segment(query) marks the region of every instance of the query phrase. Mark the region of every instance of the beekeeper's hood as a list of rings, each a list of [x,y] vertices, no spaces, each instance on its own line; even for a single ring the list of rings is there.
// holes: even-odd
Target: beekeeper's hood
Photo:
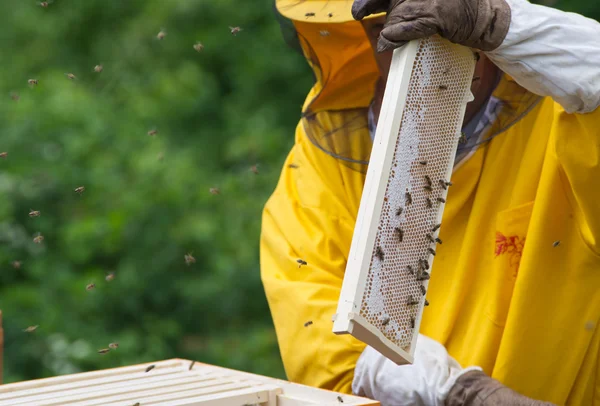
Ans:
[[[275,7],[285,40],[288,44],[302,53],[313,70],[316,80],[304,103],[302,111],[304,130],[313,143],[325,152],[344,161],[357,170],[366,171],[371,147],[365,148],[365,144],[371,144],[367,127],[367,110],[373,98],[376,82],[380,75],[369,40],[360,22],[354,20],[351,14],[352,0],[275,0]],[[502,81],[494,94],[507,105],[489,134],[497,134],[510,126],[526,113],[539,99],[508,78]],[[381,13],[366,18],[375,18],[386,14]]]

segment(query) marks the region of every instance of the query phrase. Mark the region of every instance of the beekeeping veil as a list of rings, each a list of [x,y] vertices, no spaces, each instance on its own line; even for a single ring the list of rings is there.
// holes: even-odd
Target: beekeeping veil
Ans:
[[[315,83],[308,93],[302,108],[302,125],[305,132],[314,145],[326,153],[341,160],[346,165],[361,172],[366,172],[372,144],[368,127],[368,110],[373,98],[379,72],[370,43],[361,23],[354,20],[351,14],[352,0],[275,0],[275,8],[285,41],[292,47],[303,54],[313,71],[315,78]],[[459,147],[459,153],[466,148],[475,148],[503,132],[534,107],[540,99],[521,87],[508,76],[500,83],[497,96],[502,103],[493,125],[485,127],[485,135]],[[366,18],[375,18],[384,14],[378,14]]]

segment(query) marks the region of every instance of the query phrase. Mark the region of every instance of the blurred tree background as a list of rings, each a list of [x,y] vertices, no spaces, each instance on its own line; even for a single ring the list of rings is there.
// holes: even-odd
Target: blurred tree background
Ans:
[[[0,308],[3,312],[5,335],[5,382],[10,382],[179,357],[277,377],[284,376],[270,315],[260,280],[258,248],[262,207],[277,183],[280,168],[293,142],[294,128],[313,77],[304,59],[285,45],[273,13],[273,1],[115,0],[54,0],[46,9],[34,0],[3,0],[0,5],[0,127],[0,152],[9,152],[0,162]],[[590,0],[544,0],[546,4],[600,18],[600,4]],[[119,348],[102,356],[96,351],[118,341]],[[193,254],[197,262],[186,266],[184,254]],[[40,245],[32,241],[38,232],[45,237]],[[29,217],[29,210],[41,210],[41,217]],[[34,333],[24,333],[23,328],[40,325]],[[38,86],[27,86],[28,79],[38,79]],[[205,47],[199,53],[193,46],[200,41]],[[86,187],[82,196],[73,191],[80,186]],[[232,36],[229,26],[243,29]],[[166,35],[161,41],[156,37],[161,29]],[[219,188],[220,194],[210,194],[209,188]],[[115,277],[111,282],[104,278],[112,272]]]

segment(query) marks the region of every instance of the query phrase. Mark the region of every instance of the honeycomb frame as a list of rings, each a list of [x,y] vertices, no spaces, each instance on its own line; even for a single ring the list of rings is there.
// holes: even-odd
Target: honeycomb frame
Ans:
[[[454,44],[437,36],[413,41],[394,51],[355,228],[338,307],[334,320],[333,332],[337,334],[351,334],[398,364],[412,363],[429,280],[437,243],[447,193],[467,103],[473,99],[470,89],[476,62],[473,52],[468,48]]]

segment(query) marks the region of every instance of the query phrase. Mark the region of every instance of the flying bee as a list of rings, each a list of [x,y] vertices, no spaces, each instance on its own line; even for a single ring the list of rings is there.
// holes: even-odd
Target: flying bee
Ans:
[[[33,238],[33,242],[37,244],[41,244],[44,240],[44,238],[42,234],[41,233],[37,233],[39,234]]]
[[[203,51],[204,47],[204,45],[200,42],[198,42],[193,45],[193,49],[199,52]]]
[[[196,362],[194,359],[190,364],[188,369],[190,372],[193,368]]]
[[[410,324],[411,328],[414,329],[415,327],[415,318],[413,317],[411,317]]]
[[[305,12],[305,17],[314,17],[315,15],[315,13],[313,12],[307,12],[306,14]]]
[[[558,240],[554,242],[553,245],[554,248],[558,247],[560,244],[560,240]]]
[[[114,272],[110,272],[106,274],[105,279],[107,282],[111,282],[115,278],[115,274]]]
[[[313,324],[313,323],[312,321],[308,321],[304,323],[304,327],[307,327]]]
[[[43,1],[38,4],[43,8],[48,8],[48,7],[51,2],[45,1]]]
[[[475,82],[480,80],[480,76],[474,76],[472,80],[472,82]]]
[[[424,177],[427,184],[427,185],[431,187],[432,186],[432,182],[430,177],[427,175],[424,176]]]
[[[250,167],[250,171],[254,173],[254,174],[258,174],[259,173],[258,168],[258,164],[256,164]]]
[[[93,70],[94,72],[99,73],[103,71],[103,65],[99,65],[101,64],[97,65],[96,65]]]
[[[439,90],[447,90],[448,88],[448,86],[446,85],[439,85]]]
[[[442,244],[442,240],[438,237],[436,237],[435,240],[435,242],[439,243],[437,244]]]
[[[232,27],[230,26],[229,28],[232,35],[236,36],[241,30],[242,32],[242,28],[238,26],[234,27]]]
[[[402,214],[403,210],[403,208],[401,207],[399,207],[396,212],[396,216],[400,216]]]
[[[28,82],[29,85],[32,86],[38,85],[38,80],[36,79],[29,79]]]
[[[407,205],[412,204],[412,197],[410,193],[410,192],[407,191],[405,194],[405,198],[406,202]]]
[[[81,186],[74,189],[74,190],[77,194],[81,195],[85,191],[85,187],[83,186]]]
[[[190,265],[196,263],[196,259],[192,256],[192,253],[189,253],[184,255],[184,258],[186,265]]]
[[[8,154],[7,152],[0,152],[0,158],[7,158]]]
[[[435,240],[430,233],[427,233],[426,236],[427,240],[431,242],[431,243],[435,243]]]
[[[330,18],[333,17],[333,13],[329,12],[331,13],[328,13],[328,17]]]
[[[119,346],[119,344],[115,342],[111,343],[107,346],[111,349],[117,349]]]
[[[290,164],[289,163],[288,168],[293,169],[297,169],[298,167],[298,165],[294,164]]]
[[[40,211],[36,211],[31,209],[30,208],[29,217],[34,218],[34,217],[38,217],[42,214],[41,213]]]
[[[427,299],[425,299],[424,302],[424,306],[429,306],[429,303]]]
[[[156,36],[157,39],[159,40],[163,40],[167,34],[166,33],[164,29],[161,29],[157,35]]]
[[[40,325],[32,325],[34,326],[30,326],[23,330],[23,332],[30,333],[34,332],[35,331],[36,331],[39,326]]]
[[[390,318],[386,316],[382,318],[382,326],[385,326],[389,324],[390,320]]]
[[[427,197],[426,200],[426,206],[429,208],[433,208],[433,203],[429,197]]]
[[[441,224],[439,223],[433,226],[435,227],[432,228],[432,232],[434,232],[438,230],[441,226]]]
[[[409,306],[417,305],[418,304],[418,300],[416,300],[413,296],[409,296],[409,298],[407,300],[406,304]]]
[[[338,395],[337,398],[338,402],[342,403],[344,402],[342,397]]]
[[[327,30],[323,30],[319,31],[320,36],[325,37],[326,37],[330,36],[330,32]]]
[[[109,352],[110,350],[110,348],[103,348],[105,349],[101,349],[97,351],[100,354],[105,354]]]
[[[439,196],[436,200],[441,203],[446,203],[446,200],[444,198],[440,197]]]
[[[72,73],[65,73],[66,77],[71,80],[75,80],[76,78],[76,76]]]
[[[423,161],[419,161],[419,164],[424,166],[427,165],[427,161],[425,160],[421,160]]]
[[[13,261],[12,261],[11,265],[12,265],[14,269],[20,269],[22,264],[22,262],[17,260]]]
[[[402,242],[403,240],[404,232],[401,228],[397,227],[395,228],[395,232],[398,237],[399,242]]]
[[[12,94],[11,92],[11,98],[13,101],[17,101],[21,98],[20,97],[17,93],[13,92]]]
[[[426,294],[426,289],[424,285],[419,285],[423,296],[427,295]]]
[[[86,286],[86,290],[89,291],[93,290],[95,287],[96,286],[95,283],[91,283],[87,285]]]
[[[436,253],[434,249],[430,247],[426,250],[434,256],[436,255]]]
[[[297,261],[295,261],[299,264],[298,268],[299,268],[304,265],[304,266],[308,265],[307,262],[302,259],[297,259]]]
[[[151,129],[153,130],[149,130],[147,133],[148,136],[156,136],[158,133],[159,132],[155,129]]]
[[[379,246],[377,246],[375,256],[381,261],[385,260],[384,259],[384,253],[381,247]]]
[[[220,193],[220,192],[219,188],[214,187],[209,189],[209,192],[214,195],[219,195]]]
[[[150,371],[155,368],[155,367],[154,363],[153,365],[148,366],[145,371],[146,373]]]

